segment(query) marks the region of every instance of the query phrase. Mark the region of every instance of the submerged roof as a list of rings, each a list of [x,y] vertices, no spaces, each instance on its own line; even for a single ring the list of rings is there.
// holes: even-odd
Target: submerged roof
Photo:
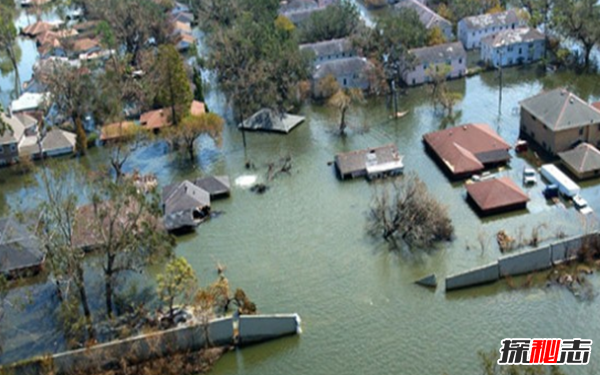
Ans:
[[[483,211],[495,210],[507,207],[515,206],[525,204],[530,198],[508,177],[501,177],[487,180],[471,184],[467,184],[466,187],[468,194],[480,209]]]
[[[65,131],[61,129],[56,128],[52,128],[44,137],[41,142],[43,151],[46,152],[50,152],[64,149],[68,148],[73,149],[75,148],[76,140],[76,135],[73,133]]]
[[[466,59],[467,55],[462,43],[460,42],[454,42],[434,46],[411,49],[409,52],[414,55],[419,62],[424,63],[424,62],[431,63],[445,62],[450,59],[451,60],[458,58],[462,58]]]
[[[484,169],[484,164],[507,161],[511,158],[508,152],[510,145],[504,141],[501,137],[486,124],[468,124],[426,134],[424,136],[424,140],[438,157],[439,157],[452,174],[456,175],[474,173]]]
[[[231,188],[229,178],[228,176],[208,176],[194,180],[195,185],[209,193],[211,197],[221,195],[229,194]]]
[[[395,5],[396,9],[412,9],[416,11],[422,24],[428,29],[440,25],[447,26],[451,26],[451,22],[442,17],[429,8],[418,0],[403,0]]]
[[[373,66],[366,58],[360,57],[350,57],[328,61],[323,62],[317,65],[313,76],[316,79],[321,79],[331,74],[336,77],[342,75],[359,75],[364,74],[370,70]]]
[[[250,130],[273,131],[278,132],[289,133],[294,128],[305,120],[306,117],[288,114],[279,114],[272,110],[263,108],[241,124],[238,125],[238,127]]]
[[[368,164],[381,165],[401,161],[402,157],[398,152],[398,150],[395,144],[389,144],[387,145],[342,153],[337,154],[335,157],[335,162],[341,176],[361,171],[366,170]],[[369,155],[375,155],[370,157]]]
[[[571,169],[580,173],[585,173],[600,170],[600,151],[593,146],[587,143],[583,143],[571,150],[559,153],[558,155],[566,165],[568,165]]]
[[[56,26],[50,23],[43,21],[38,21],[33,24],[31,24],[27,26],[22,29],[22,33],[27,35],[36,36],[46,31],[48,31],[52,30],[56,28]]]
[[[167,113],[165,109],[158,109],[143,113],[140,117],[140,124],[148,129],[158,129],[166,126],[170,126],[171,122]]]
[[[538,119],[551,130],[556,131],[564,130],[594,124],[600,123],[600,111],[596,109],[577,96],[563,88],[558,88],[553,90],[541,93],[520,102],[521,108],[526,110]]]
[[[44,254],[41,250],[40,244],[38,240],[29,230],[26,226],[10,216],[9,218],[0,218],[0,273],[7,273],[41,265],[44,260]]]
[[[165,214],[168,215],[181,211],[185,211],[203,207],[210,206],[210,196],[208,192],[193,184],[192,182],[186,180],[181,182],[172,184],[167,186],[163,189],[162,199],[164,206]]]
[[[501,31],[495,34],[486,37],[482,39],[482,42],[495,48],[519,43],[526,43],[545,40],[545,36],[541,32],[534,28],[523,27],[523,28],[510,29]]]
[[[518,15],[515,10],[511,9],[506,11],[489,14],[485,14],[467,17],[460,21],[462,22],[472,29],[481,29],[489,27],[500,26],[507,25],[515,23],[519,23],[521,21]]]
[[[15,115],[10,116],[4,113],[5,112],[0,112],[0,121],[6,123],[9,127],[0,137],[0,146],[7,144],[16,143],[20,141],[25,131],[25,127],[21,120]]]
[[[342,38],[338,39],[335,39],[313,43],[299,45],[300,50],[308,50],[314,52],[317,58],[322,56],[337,55],[344,53],[351,52],[353,49],[351,41],[347,38]]]

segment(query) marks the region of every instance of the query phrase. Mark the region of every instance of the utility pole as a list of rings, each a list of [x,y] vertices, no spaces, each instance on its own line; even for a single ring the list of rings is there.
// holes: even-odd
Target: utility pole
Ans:
[[[498,111],[500,116],[501,112],[502,100],[503,78],[503,71],[502,66],[503,68],[503,62],[502,57],[503,59],[503,53],[502,49],[500,49],[499,54],[500,57],[499,62],[499,104]]]

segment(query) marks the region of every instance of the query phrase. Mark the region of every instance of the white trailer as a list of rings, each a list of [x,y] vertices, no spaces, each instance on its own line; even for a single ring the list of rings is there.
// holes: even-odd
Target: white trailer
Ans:
[[[552,164],[547,164],[542,166],[540,171],[542,176],[552,184],[557,185],[560,192],[564,195],[570,198],[574,197],[580,193],[580,187],[554,165]]]

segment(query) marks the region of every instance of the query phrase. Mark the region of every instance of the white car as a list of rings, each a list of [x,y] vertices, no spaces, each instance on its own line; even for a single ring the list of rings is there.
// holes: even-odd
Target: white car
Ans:
[[[525,167],[523,171],[523,183],[525,186],[530,185],[532,185],[537,183],[537,179],[535,170],[533,168],[529,168]]]
[[[586,200],[581,197],[580,195],[577,195],[573,197],[573,202],[576,209],[581,213],[585,215],[592,213],[594,211],[589,206]]]

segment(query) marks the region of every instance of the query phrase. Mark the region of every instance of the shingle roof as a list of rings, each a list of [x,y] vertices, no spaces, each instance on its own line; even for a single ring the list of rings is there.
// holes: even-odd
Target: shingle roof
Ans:
[[[164,109],[158,109],[143,113],[140,117],[140,121],[141,125],[148,129],[156,129],[171,125],[168,115]]]
[[[504,30],[492,35],[490,35],[482,39],[482,43],[496,47],[506,46],[517,43],[527,43],[535,41],[544,40],[545,36],[535,28],[520,28]]]
[[[35,236],[28,230],[25,225],[18,222],[13,218],[0,218],[0,273],[8,273],[22,269],[38,266],[42,264],[44,260],[44,256],[39,242]]]
[[[530,199],[509,177],[500,177],[466,185],[467,192],[472,199],[482,211],[494,210],[526,203]]]
[[[306,117],[288,114],[278,114],[273,110],[264,108],[257,112],[252,116],[241,123],[237,127],[252,130],[270,131],[288,133],[294,128],[304,121]]]
[[[587,143],[582,143],[573,149],[568,151],[562,152],[558,154],[562,161],[576,171],[580,173],[585,173],[600,170],[600,151],[593,146]]]
[[[436,13],[418,0],[403,0],[395,5],[396,9],[412,9],[416,11],[422,24],[428,29],[437,26],[446,27],[451,26],[450,22]]]
[[[53,128],[46,134],[42,140],[42,148],[44,152],[50,152],[63,149],[68,148],[74,149],[76,142],[76,135],[72,133],[57,128]]]
[[[55,27],[54,25],[47,22],[41,21],[37,21],[36,23],[29,25],[22,29],[22,33],[26,35],[35,36],[36,36],[44,32],[44,31],[48,31],[54,29]]]
[[[335,76],[342,75],[347,75],[364,74],[374,66],[369,61],[364,58],[358,57],[350,57],[348,58],[339,59],[323,62],[317,65],[313,77],[318,80],[331,74]]]
[[[475,16],[467,17],[461,21],[471,29],[475,29],[476,30],[496,26],[506,25],[514,23],[518,23],[520,20],[515,10],[511,9],[503,12],[494,13],[490,14],[484,14]]]
[[[0,121],[2,121],[8,125],[10,129],[7,129],[1,137],[0,135],[0,145],[15,143],[19,142],[23,135],[25,130],[25,127],[18,117],[16,115],[8,116],[4,112],[0,112]]]
[[[457,58],[462,58],[466,59],[467,55],[462,43],[460,42],[454,42],[452,43],[448,43],[435,46],[418,48],[409,50],[410,53],[413,54],[420,63],[442,63],[449,59],[453,60]]]
[[[559,88],[550,91],[544,92],[524,100],[520,102],[522,110],[525,109],[531,114],[536,117],[550,129],[556,131],[564,130],[594,124],[600,123],[600,112],[577,96],[570,92],[564,89]]]
[[[196,179],[193,183],[200,188],[204,190],[210,194],[211,198],[214,196],[229,194],[231,188],[229,178],[228,176],[209,176]]]
[[[358,172],[366,169],[367,165],[367,154],[375,154],[374,160],[376,160],[377,164],[385,164],[401,160],[402,156],[398,154],[398,150],[395,144],[390,144],[382,146],[359,150],[336,154],[335,159],[335,163],[341,175],[345,175]]]
[[[329,55],[347,53],[353,50],[352,44],[349,39],[345,38],[341,38],[339,39],[335,39],[313,43],[307,44],[303,44],[299,46],[301,50],[308,50],[314,52],[317,57],[325,56]]]
[[[510,159],[508,152],[510,145],[506,142],[486,124],[467,124],[423,135],[424,140],[450,171],[454,175],[473,173],[481,171],[486,163],[506,161]]]
[[[176,183],[166,186],[163,190],[162,199],[164,206],[165,214],[168,215],[181,211],[185,211],[201,207],[210,206],[210,194],[206,191],[195,185],[191,182],[186,180],[182,182]]]

